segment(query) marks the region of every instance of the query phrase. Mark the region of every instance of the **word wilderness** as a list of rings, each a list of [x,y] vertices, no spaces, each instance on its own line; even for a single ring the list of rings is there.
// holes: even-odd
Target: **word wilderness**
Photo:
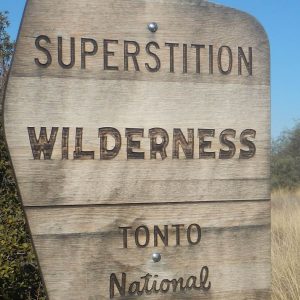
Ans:
[[[187,129],[187,138],[183,133],[182,129],[176,128],[172,131],[173,141],[170,143],[170,133],[166,130],[162,128],[151,128],[148,132],[149,143],[150,147],[150,159],[156,159],[159,157],[163,160],[167,158],[167,147],[172,143],[172,159],[179,159],[180,147],[183,151],[183,154],[186,159],[217,159],[216,152],[210,150],[212,143],[210,139],[215,137],[215,129],[197,129],[197,136],[199,140],[198,156],[195,155],[195,134],[194,129]],[[35,127],[28,127],[29,139],[34,160],[40,160],[42,152],[45,160],[51,159],[54,146],[59,128],[53,126],[48,139],[46,127],[41,127],[39,137],[37,139]],[[122,137],[120,131],[112,127],[103,127],[98,129],[98,137],[100,141],[100,160],[111,160],[117,157],[121,150],[122,146]],[[141,144],[144,137],[144,128],[125,128],[125,138],[127,142],[126,149],[126,155],[128,160],[133,159],[146,159],[145,152],[142,151]],[[237,134],[236,130],[232,129],[224,129],[219,136],[219,142],[220,146],[218,159],[230,159],[234,157],[236,153],[236,146],[234,140]],[[241,146],[247,148],[239,150],[239,159],[250,159],[256,154],[256,147],[253,140],[256,135],[256,131],[252,129],[245,129],[240,133],[239,140]],[[76,128],[75,143],[73,154],[73,160],[91,160],[95,159],[95,151],[83,151],[83,128]],[[61,159],[69,159],[69,139],[70,127],[62,127]],[[108,138],[115,140],[112,149],[108,144]]]
[[[122,272],[121,280],[119,280],[116,274],[112,273],[110,277],[110,299],[114,298],[116,295],[116,289],[117,289],[119,296],[140,296],[144,294],[148,295],[161,293],[176,292],[184,292],[189,290],[208,291],[211,287],[211,283],[208,279],[209,275],[209,269],[207,266],[203,266],[200,272],[199,278],[196,276],[190,276],[185,280],[181,277],[177,279],[164,279],[160,281],[158,279],[158,275],[147,274],[144,276],[140,277],[141,281],[133,281],[127,285],[127,274]]]

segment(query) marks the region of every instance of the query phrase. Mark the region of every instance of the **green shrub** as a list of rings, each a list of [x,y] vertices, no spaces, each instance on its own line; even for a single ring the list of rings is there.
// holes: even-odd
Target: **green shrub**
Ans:
[[[300,182],[300,123],[298,123],[290,130],[285,131],[272,143],[272,154],[271,161],[272,187],[275,189],[281,188],[290,189],[294,189],[299,186]]]
[[[19,200],[11,166],[10,166],[8,153],[4,141],[2,125],[0,123],[0,214],[0,299],[6,300],[37,299],[46,299],[44,295],[36,260],[32,246],[30,236],[27,230],[25,219],[21,204]]]
[[[12,169],[9,161],[9,157],[4,140],[3,128],[0,122],[0,300],[23,300],[46,299],[44,295],[43,288],[29,233],[26,229],[26,223],[24,213],[19,199]],[[14,50],[14,43],[10,38],[7,29],[9,27],[8,12],[0,12],[0,107],[2,104],[2,99],[13,52]]]

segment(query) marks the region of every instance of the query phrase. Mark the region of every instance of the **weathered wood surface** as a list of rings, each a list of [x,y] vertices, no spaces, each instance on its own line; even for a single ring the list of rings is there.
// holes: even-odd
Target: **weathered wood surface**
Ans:
[[[148,273],[158,274],[161,279],[198,276],[202,266],[208,266],[211,289],[207,292],[191,290],[183,292],[134,296],[114,297],[125,299],[139,298],[144,299],[270,299],[270,219],[269,160],[270,142],[269,43],[263,28],[250,15],[201,0],[78,1],[74,0],[28,0],[4,103],[5,132],[20,192],[28,219],[50,300],[90,300],[109,299],[109,278],[111,273],[121,274],[126,271],[129,281],[137,280]],[[170,231],[170,245],[154,247],[152,237],[148,248],[136,248],[131,239],[128,249],[122,248],[122,235],[119,226],[160,226],[173,224],[199,224],[202,229],[201,242],[195,246],[185,243],[175,246],[171,244],[175,237],[174,231]],[[59,127],[51,160],[34,160],[27,127],[34,127],[38,139],[40,127],[47,127],[48,138],[53,127]],[[100,142],[97,130],[102,127],[115,127],[122,136],[120,152],[114,160],[100,160]],[[183,151],[179,149],[179,159],[172,159],[173,128],[180,128],[186,137],[188,129],[194,129],[194,159],[186,160]],[[150,159],[149,129],[156,127],[164,128],[168,133],[170,141],[166,151],[167,159]],[[127,160],[125,128],[144,128],[144,137],[135,139],[141,142],[139,152],[145,152],[144,160]],[[215,153],[216,159],[199,159],[198,129],[215,129],[210,151]],[[128,72],[124,70],[124,40],[138,42],[141,50],[138,59],[140,71],[135,71],[133,61],[129,59]],[[220,149],[227,150],[220,142],[221,131],[232,128],[236,131],[236,137],[229,140],[235,144],[236,152],[231,159],[219,159]],[[240,140],[240,134],[246,129],[256,130],[256,137],[251,139],[256,147],[256,154],[250,159],[239,159],[240,151],[248,149]],[[232,72],[226,76],[219,71],[218,48],[228,46],[232,52]],[[77,127],[83,128],[82,151],[94,151],[94,160],[73,160]],[[70,62],[70,38],[75,37],[75,62],[72,68],[66,69],[59,66],[57,54],[59,35],[63,40],[63,56],[66,63]],[[81,51],[81,38],[92,38],[98,43],[97,55],[86,57],[86,68],[82,70]],[[145,68],[145,62],[155,66],[155,60],[145,53],[146,44],[152,40],[161,47],[154,52],[160,57],[160,71],[148,72]],[[52,43],[41,43],[53,55],[51,65],[47,68],[40,67],[35,60],[45,63],[45,54],[35,47],[35,39],[41,35],[47,36]],[[109,50],[115,52],[109,59],[109,65],[120,66],[118,71],[104,70],[104,39],[118,40],[118,44],[109,44]],[[251,75],[243,63],[240,70],[238,47],[243,47],[246,56],[250,46],[253,52],[253,66]],[[62,127],[70,127],[68,160],[62,160]],[[196,51],[190,44],[204,44],[206,48],[201,50],[201,73],[196,73]],[[163,45],[171,42],[180,44],[174,51],[174,72],[170,72],[170,49]],[[160,26],[156,33],[149,32],[146,25],[154,20]],[[186,73],[182,61],[184,43],[188,45]],[[162,261],[155,264],[150,257],[155,252],[162,252]],[[213,61],[210,65],[208,47],[213,44]],[[221,61],[225,69],[229,66],[226,58]]]
[[[268,88],[259,86],[229,85],[215,84],[213,90],[210,84],[176,83],[121,81],[107,81],[41,78],[37,79],[13,78],[19,89],[9,89],[8,96],[11,101],[6,111],[6,123],[14,125],[5,127],[9,143],[17,146],[10,149],[23,199],[25,205],[50,205],[102,203],[147,202],[170,202],[269,199],[268,181],[269,175],[269,128],[268,123],[269,113]],[[215,128],[216,132],[211,146],[217,157],[220,148],[219,135],[225,128],[233,128],[238,132],[235,141],[237,150],[234,158],[229,160],[211,159],[198,159],[199,140],[195,138],[195,159],[187,161],[181,152],[179,160],[172,160],[172,128],[181,128],[185,136],[188,128],[195,128],[195,137],[198,128]],[[34,160],[29,146],[27,130],[28,126],[36,127],[38,136],[40,126],[47,126],[49,136],[53,125],[59,127],[51,161]],[[122,147],[118,156],[112,161],[99,161],[99,147],[98,128],[110,125],[118,129],[122,136]],[[95,151],[95,161],[85,161],[61,160],[61,137],[62,127],[71,127],[69,158],[73,157],[76,127],[83,127],[83,150]],[[156,126],[164,128],[169,132],[170,142],[167,151],[168,159],[150,160],[148,130]],[[145,128],[145,138],[141,139],[141,151],[145,151],[145,160],[135,160],[127,161],[125,127]],[[255,128],[257,132],[256,138],[257,152],[253,159],[239,160],[240,147],[239,136],[244,128]],[[16,118],[16,111],[21,115]]]
[[[127,273],[128,282],[138,280],[147,273],[158,274],[160,278],[177,278],[181,276],[198,275],[203,264],[209,266],[209,276],[212,286],[208,294],[197,291],[183,293],[153,294],[145,298],[155,299],[267,299],[270,282],[270,243],[269,232],[270,228],[269,201],[258,202],[219,203],[217,209],[214,203],[203,203],[186,205],[182,204],[174,205],[171,210],[169,205],[150,205],[142,208],[138,205],[107,207],[77,208],[77,207],[64,209],[54,208],[45,209],[27,208],[27,214],[32,223],[31,229],[39,255],[39,260],[43,269],[48,270],[45,274],[50,299],[98,299],[107,299],[110,274],[121,270]],[[151,235],[149,247],[141,249],[136,247],[132,230],[128,235],[128,249],[123,249],[122,233],[118,226],[131,226],[135,228],[142,224],[146,225],[153,235],[153,226],[173,225],[179,222],[183,224],[202,224],[202,238],[199,244],[191,247],[187,242],[184,229],[181,230],[181,247],[175,247],[175,230],[169,229],[169,247],[164,247],[161,240],[157,247],[153,247],[153,236]],[[161,263],[154,263],[151,258],[153,252],[162,253]],[[63,277],[64,285],[57,284]]]
[[[99,44],[98,54],[93,57],[87,57],[86,69],[82,72],[80,59],[76,59],[74,68],[63,71],[59,69],[57,60],[53,60],[53,64],[47,69],[37,69],[32,62],[32,56],[43,58],[39,51],[32,49],[35,38],[42,33],[47,33],[51,41],[50,49],[57,50],[57,36],[62,36],[66,47],[62,48],[66,63],[70,59],[70,37],[75,37],[76,54],[81,52],[80,38],[92,38],[100,42],[104,39],[139,41],[143,49],[148,41],[156,41],[160,46],[167,42],[213,45],[217,48],[227,44],[233,48],[233,57],[237,55],[237,46],[253,47],[254,70],[255,76],[238,76],[236,59],[233,63],[233,72],[229,75],[230,83],[269,85],[269,66],[268,62],[269,50],[268,38],[260,24],[252,17],[239,11],[199,0],[174,0],[141,1],[119,0],[104,2],[93,0],[88,3],[74,0],[63,1],[55,0],[50,2],[30,0],[24,21],[19,46],[23,53],[16,58],[16,63],[19,67],[13,69],[13,76],[30,77],[42,76],[59,78],[72,77],[79,78],[132,80],[159,81],[184,81],[199,82],[199,74],[182,76],[182,56],[175,56],[175,73],[169,73],[169,49],[163,47],[159,50],[161,62],[161,69],[159,73],[139,72],[101,72],[103,68],[103,44]],[[111,45],[111,49],[116,51],[115,56],[109,58],[112,65],[123,65],[123,51],[121,45]],[[212,76],[208,75],[207,52],[202,52],[201,57],[204,72],[201,76],[201,82],[212,83]],[[229,83],[228,79],[215,71],[213,78],[213,83]],[[147,30],[147,24],[153,21],[159,23],[159,30],[153,34]],[[188,47],[189,57],[193,52],[193,62],[195,49]],[[142,51],[139,55],[141,61],[145,60],[145,55]],[[188,69],[195,69],[195,64],[189,62]],[[135,70],[131,61],[129,65],[130,71]],[[216,60],[214,62],[214,70],[218,68]],[[58,13],[57,6],[62,13]],[[52,24],[51,31],[48,24]],[[182,49],[174,49],[182,52]]]

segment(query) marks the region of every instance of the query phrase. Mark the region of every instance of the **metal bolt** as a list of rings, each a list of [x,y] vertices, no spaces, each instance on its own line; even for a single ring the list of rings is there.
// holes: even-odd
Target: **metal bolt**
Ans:
[[[148,27],[149,31],[153,32],[153,33],[157,31],[158,29],[158,24],[154,22],[152,22],[148,24]]]
[[[161,254],[159,253],[154,253],[152,256],[153,261],[156,263],[160,261],[161,259]]]

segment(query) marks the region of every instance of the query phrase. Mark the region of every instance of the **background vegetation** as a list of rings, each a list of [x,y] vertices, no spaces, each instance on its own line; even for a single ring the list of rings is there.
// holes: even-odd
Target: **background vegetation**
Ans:
[[[272,193],[272,259],[273,277],[272,300],[300,300],[300,234],[300,191],[295,191],[291,192],[286,190],[284,191],[279,189]]]
[[[278,139],[273,141],[271,162],[273,195],[272,196],[272,254],[273,276],[273,300],[300,300],[300,294],[300,192],[296,190],[300,185],[300,121],[295,127],[282,133]],[[46,299],[45,296],[32,245],[19,199],[4,139],[2,124],[0,122],[0,299],[7,300],[13,300]],[[9,24],[6,12],[0,12],[0,99],[1,103],[14,46],[6,30]]]
[[[273,141],[272,149],[271,168],[271,172],[272,176],[271,179],[273,189],[282,189],[295,190],[300,184],[300,122],[297,122],[294,128],[285,131],[281,135],[277,140]]]
[[[273,300],[300,300],[300,187],[300,122],[296,122],[294,128],[284,131],[277,140],[273,141],[271,161],[272,204],[272,267],[273,271],[272,296]]]
[[[16,187],[7,149],[5,144],[2,124],[0,122],[0,299],[6,300],[39,299],[45,299],[42,287],[41,280],[36,261],[29,234],[27,230],[24,216],[20,201],[19,201]],[[0,12],[0,102],[2,106],[2,98],[14,47],[14,43],[11,40],[6,30],[9,24],[6,12]]]

